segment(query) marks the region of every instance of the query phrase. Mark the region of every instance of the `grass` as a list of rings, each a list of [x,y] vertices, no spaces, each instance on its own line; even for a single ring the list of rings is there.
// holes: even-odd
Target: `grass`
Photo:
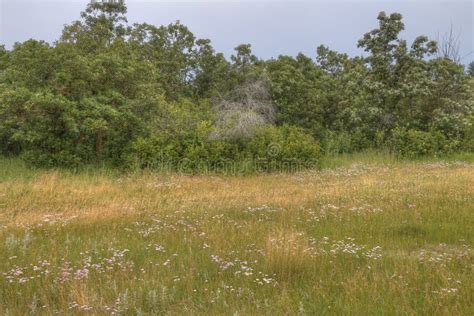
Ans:
[[[472,315],[474,295],[473,225],[474,221],[474,166],[471,155],[442,160],[400,161],[387,155],[371,154],[326,158],[324,170],[298,173],[242,176],[192,176],[146,173],[129,175],[103,170],[77,172],[28,169],[17,160],[0,160],[0,315],[51,314],[338,314],[428,314]]]

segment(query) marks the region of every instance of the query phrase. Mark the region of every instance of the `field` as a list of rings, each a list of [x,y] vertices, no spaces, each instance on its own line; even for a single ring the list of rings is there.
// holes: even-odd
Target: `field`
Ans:
[[[276,174],[241,176],[204,175],[198,176],[149,173],[129,174],[95,171],[78,172],[29,170],[14,160],[2,160],[0,168],[0,315],[13,315],[66,313],[123,314],[427,314],[474,315],[474,252],[474,163],[467,161],[398,161],[394,159],[366,159],[354,157],[326,163],[332,168],[291,174]]]

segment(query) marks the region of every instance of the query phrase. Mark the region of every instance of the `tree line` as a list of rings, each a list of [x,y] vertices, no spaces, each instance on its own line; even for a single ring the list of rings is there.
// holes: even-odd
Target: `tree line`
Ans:
[[[250,159],[317,164],[321,154],[334,154],[372,149],[389,150],[401,156],[439,155],[457,151],[474,151],[474,101],[471,78],[462,65],[445,56],[437,56],[438,43],[420,35],[411,44],[399,37],[404,27],[401,14],[378,14],[378,27],[364,34],[356,45],[365,51],[365,55],[352,58],[323,46],[317,47],[314,58],[302,54],[263,60],[254,55],[249,44],[238,45],[229,60],[221,53],[215,51],[208,39],[197,39],[188,28],[179,22],[164,26],[127,23],[125,3],[120,2],[91,2],[81,14],[81,19],[65,26],[60,38],[53,44],[35,40],[18,43],[9,51],[0,45],[0,150],[4,155],[18,156],[32,164],[42,166],[77,166],[96,163],[127,167],[159,167],[165,164],[174,166],[186,159],[186,168],[194,168],[197,161],[219,164],[222,160],[241,161]]]

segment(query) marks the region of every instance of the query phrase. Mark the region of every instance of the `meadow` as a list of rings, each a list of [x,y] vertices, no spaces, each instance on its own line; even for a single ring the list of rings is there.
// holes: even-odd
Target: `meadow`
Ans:
[[[128,173],[94,170],[75,172],[60,170],[31,170],[16,160],[2,159],[0,163],[0,315],[55,314],[143,315],[148,314],[254,314],[265,315],[300,314],[415,315],[474,315],[473,231],[474,217],[474,166],[472,155],[448,160],[401,161],[394,158],[360,155],[326,160],[324,169],[287,174],[282,173],[239,176],[219,175],[186,175],[146,172]]]

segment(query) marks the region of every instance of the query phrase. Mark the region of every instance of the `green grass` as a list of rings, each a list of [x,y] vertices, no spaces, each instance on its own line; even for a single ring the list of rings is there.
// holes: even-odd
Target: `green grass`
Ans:
[[[364,152],[348,154],[341,154],[333,156],[329,155],[322,158],[322,168],[329,168],[348,167],[355,163],[393,165],[402,163],[407,164],[412,163],[429,162],[448,161],[446,162],[460,161],[468,163],[474,163],[474,152],[460,152],[447,155],[440,157],[421,157],[416,159],[400,158],[388,152],[375,150],[368,150]]]
[[[260,314],[427,314],[472,315],[474,294],[473,226],[474,222],[474,169],[472,155],[414,161],[401,161],[387,154],[366,153],[326,158],[323,170],[290,174],[277,174],[238,176],[191,176],[153,173],[123,174],[113,171],[92,169],[79,171],[29,169],[16,160],[2,159],[0,169],[0,315],[50,314]]]

